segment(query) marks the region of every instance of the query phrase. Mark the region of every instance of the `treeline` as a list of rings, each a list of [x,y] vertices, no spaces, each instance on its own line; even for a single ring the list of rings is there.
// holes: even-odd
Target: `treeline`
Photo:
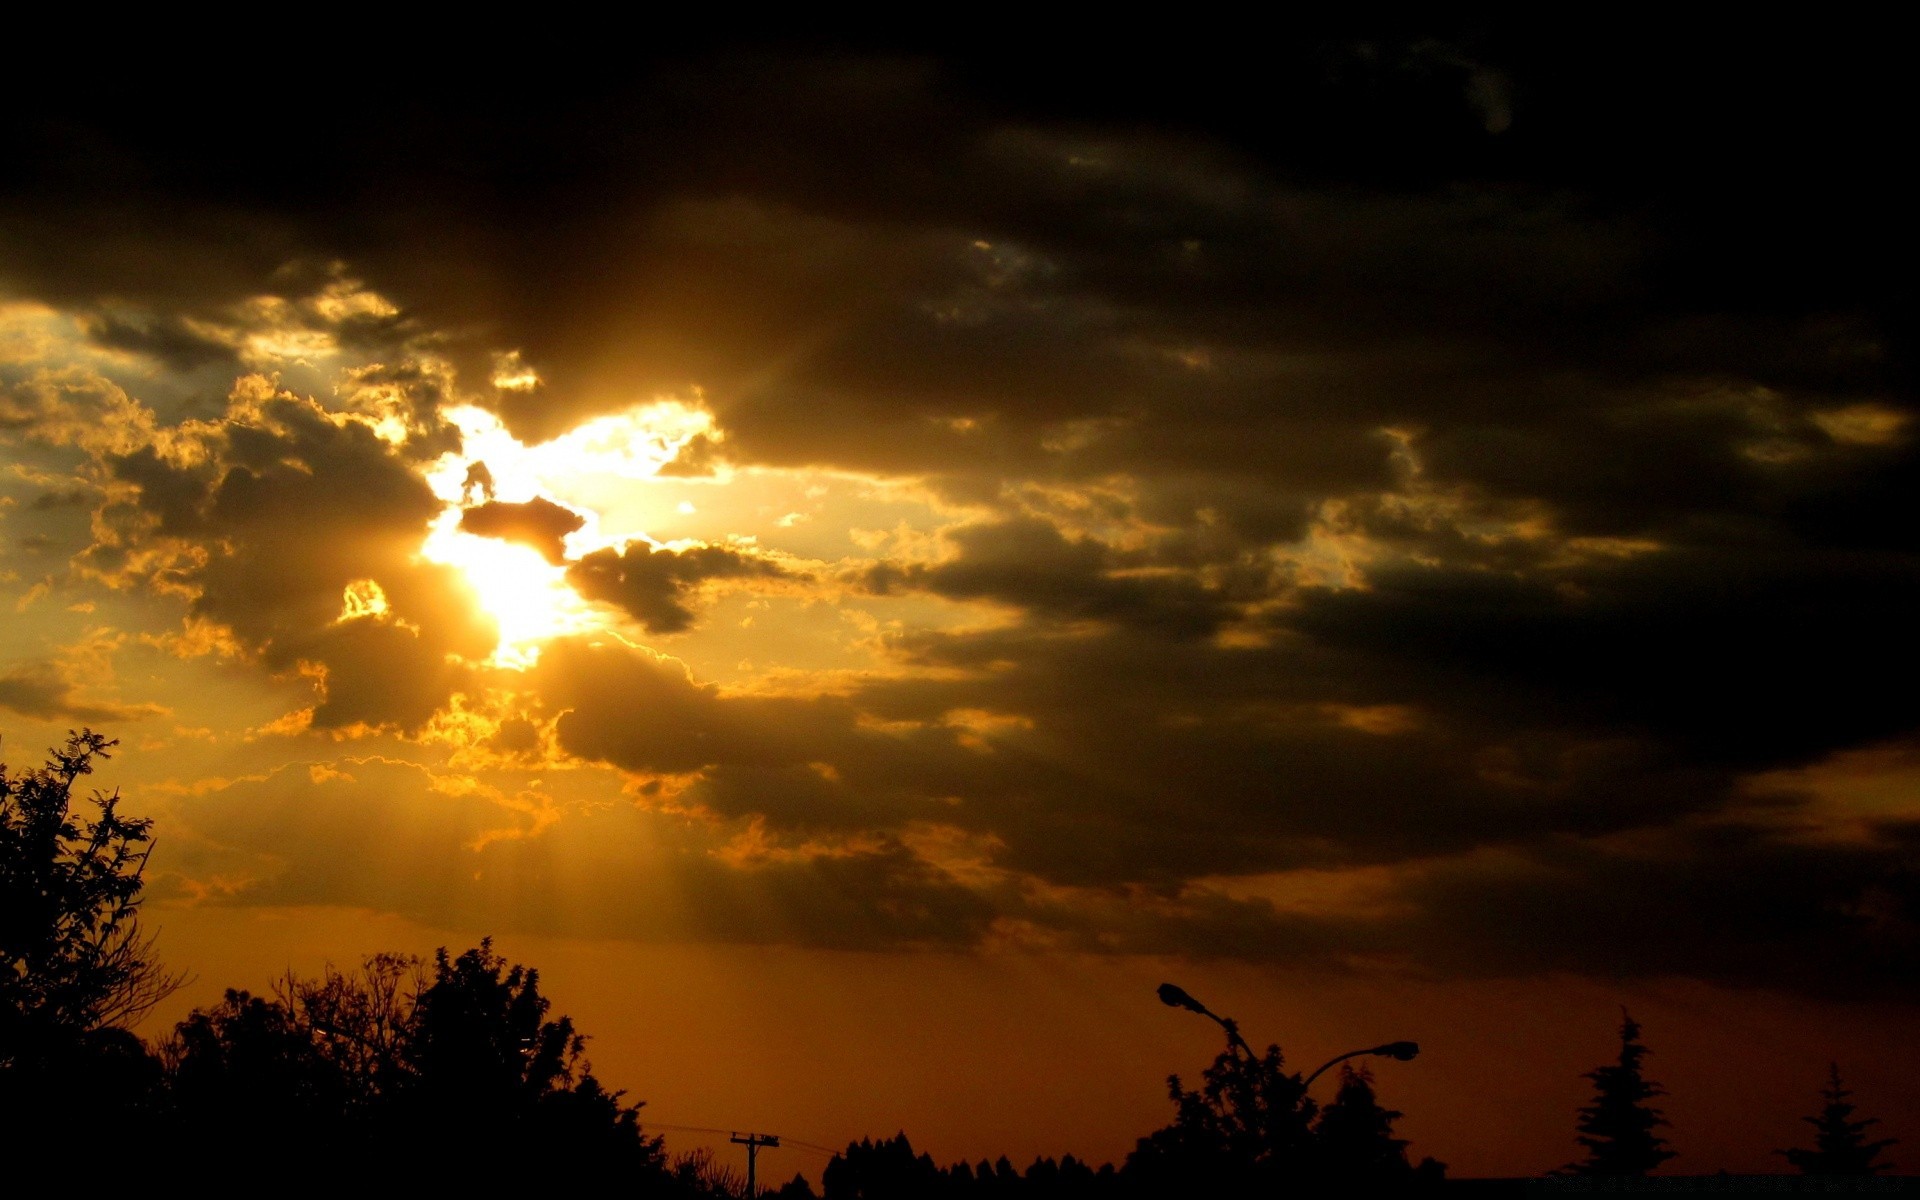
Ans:
[[[1301,1076],[1284,1071],[1277,1046],[1260,1055],[1231,1046],[1207,1070],[1201,1087],[1187,1091],[1176,1077],[1169,1082],[1176,1113],[1173,1123],[1139,1140],[1121,1165],[1095,1168],[1072,1157],[1038,1159],[1022,1173],[1007,1158],[939,1167],[928,1154],[915,1154],[905,1133],[879,1142],[863,1140],[832,1159],[821,1176],[824,1200],[1156,1200],[1160,1198],[1413,1193],[1439,1188],[1445,1167],[1429,1158],[1410,1166],[1405,1141],[1392,1135],[1399,1112],[1381,1107],[1365,1070],[1345,1070],[1333,1100],[1322,1108],[1307,1096]],[[779,1194],[794,1200],[813,1194],[797,1180]]]
[[[585,1038],[540,994],[538,972],[498,956],[488,941],[454,956],[375,955],[356,970],[281,980],[264,994],[229,989],[218,1004],[194,1011],[151,1046],[127,1030],[182,982],[159,966],[137,920],[151,824],[119,814],[117,794],[94,793],[90,816],[76,809],[72,790],[114,743],[83,730],[38,769],[15,777],[0,763],[0,1152],[16,1164],[64,1162],[77,1180],[104,1186],[142,1172],[307,1188],[334,1179],[498,1188],[602,1180],[643,1198],[737,1198],[746,1181],[702,1150],[671,1159],[640,1123],[640,1106],[598,1081],[584,1056]],[[1115,1200],[1432,1191],[1444,1185],[1445,1166],[1429,1158],[1412,1164],[1367,1071],[1345,1065],[1326,1105],[1308,1093],[1314,1077],[1288,1071],[1277,1045],[1256,1053],[1233,1025],[1169,984],[1161,998],[1221,1021],[1229,1041],[1192,1089],[1170,1077],[1171,1122],[1142,1138],[1119,1167],[1043,1157],[1021,1171],[1006,1159],[939,1166],[903,1135],[854,1143],[827,1164],[820,1183],[824,1200]],[[1577,1134],[1586,1155],[1563,1174],[1642,1176],[1671,1158],[1638,1024],[1623,1012],[1618,1059],[1589,1073],[1595,1098],[1580,1111]],[[1893,1140],[1869,1136],[1874,1120],[1858,1117],[1835,1067],[1814,1117],[1815,1145],[1779,1153],[1804,1174],[1874,1175]],[[817,1193],[798,1176],[771,1194],[801,1200]],[[1399,1043],[1365,1052],[1410,1057],[1418,1047]]]
[[[704,1194],[698,1178],[677,1178],[657,1138],[641,1133],[638,1106],[602,1086],[583,1059],[584,1040],[566,1016],[551,1017],[535,971],[507,963],[486,942],[455,957],[440,951],[429,965],[398,955],[376,955],[354,974],[330,971],[317,980],[287,979],[267,997],[229,989],[217,1005],[194,1011],[151,1049],[114,1030],[75,1040],[61,1059],[47,1057],[16,1073],[15,1101],[64,1095],[67,1105],[27,1119],[50,1136],[73,1129],[73,1115],[110,1101],[121,1123],[136,1120],[156,1135],[151,1145],[213,1174],[267,1179],[304,1163],[329,1171],[435,1178],[539,1180],[559,1169],[609,1172],[637,1181],[648,1194]],[[112,1085],[89,1096],[75,1095],[62,1076]]]

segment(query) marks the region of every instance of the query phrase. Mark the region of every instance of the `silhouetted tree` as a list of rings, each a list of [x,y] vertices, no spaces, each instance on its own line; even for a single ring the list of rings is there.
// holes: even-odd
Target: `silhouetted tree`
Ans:
[[[746,1196],[746,1181],[744,1175],[723,1162],[708,1147],[697,1147],[674,1157],[670,1170],[671,1177],[678,1190],[685,1195],[733,1199]]]
[[[394,1086],[406,1139],[434,1147],[454,1162],[473,1164],[476,1173],[497,1178],[500,1172],[541,1172],[556,1154],[571,1163],[646,1175],[664,1171],[664,1153],[658,1139],[640,1135],[637,1105],[621,1104],[621,1093],[605,1091],[583,1057],[584,1041],[567,1016],[548,1019],[549,1001],[539,993],[537,971],[508,963],[485,941],[453,958],[443,949],[436,953],[431,982],[416,996],[400,1046],[405,1067]]]
[[[289,975],[276,986],[277,998],[344,1082],[349,1105],[364,1105],[401,1086],[410,1066],[405,1057],[413,1030],[416,1000],[427,985],[418,957],[388,952],[367,956],[358,972],[347,973],[328,965],[318,979],[302,980]]]
[[[1386,1109],[1378,1103],[1369,1071],[1343,1064],[1336,1098],[1323,1109],[1314,1131],[1323,1175],[1374,1187],[1399,1185],[1411,1181],[1413,1170],[1406,1158],[1406,1141],[1393,1136],[1393,1124],[1403,1113]]]
[[[229,989],[214,1008],[196,1010],[178,1024],[160,1050],[167,1069],[168,1114],[174,1124],[169,1140],[185,1149],[188,1157],[217,1164],[216,1173],[241,1177],[312,1144],[331,1144],[339,1152],[358,1147],[345,1128],[350,1113],[367,1106],[354,1104],[353,1082],[331,1060],[290,1008],[279,1001]]]
[[[74,812],[72,788],[116,742],[85,729],[70,735],[63,749],[52,751],[45,767],[15,777],[0,763],[0,1067],[11,1063],[30,1049],[67,1034],[130,1025],[180,985],[152,959],[152,940],[141,932],[137,918],[144,866],[150,849],[150,820],[121,816],[118,793],[93,792],[91,820]]]
[[[455,958],[440,950],[430,977],[417,974],[414,959],[376,955],[355,975],[329,970],[320,980],[286,980],[272,1000],[230,990],[221,1004],[181,1021],[165,1048],[174,1135],[204,1172],[245,1178],[297,1154],[325,1153],[336,1168],[362,1167],[438,1184],[540,1180],[561,1169],[612,1173],[641,1195],[709,1194],[702,1180],[678,1180],[667,1171],[660,1139],[641,1134],[637,1108],[601,1086],[583,1057],[584,1040],[566,1017],[551,1018],[535,971],[502,960],[487,941]]]
[[[774,1200],[820,1200],[810,1183],[800,1174],[796,1173],[794,1177],[771,1194]]]
[[[1583,1077],[1595,1083],[1595,1101],[1580,1109],[1578,1141],[1589,1150],[1586,1160],[1567,1168],[1575,1174],[1598,1176],[1642,1176],[1674,1156],[1654,1130],[1669,1123],[1648,1101],[1666,1094],[1662,1087],[1643,1078],[1642,1061],[1649,1051],[1639,1041],[1640,1027],[1623,1008],[1620,1031],[1621,1047],[1617,1062],[1591,1071]]]
[[[1006,1156],[972,1165],[962,1161],[940,1169],[928,1154],[916,1154],[904,1133],[877,1143],[866,1139],[835,1155],[822,1174],[825,1200],[1089,1200],[1121,1197],[1122,1181],[1110,1163],[1096,1171],[1071,1155],[1061,1158],[1039,1157],[1022,1173]],[[805,1180],[794,1181],[792,1200],[812,1195],[811,1191],[799,1191]],[[1190,1194],[1181,1180],[1181,1190],[1163,1193],[1169,1196]]]
[[[916,1154],[907,1136],[902,1132],[878,1142],[867,1139],[852,1144],[828,1163],[822,1174],[822,1193],[824,1200],[921,1200],[943,1194],[945,1177],[928,1154]]]
[[[1825,1103],[1819,1115],[1803,1118],[1817,1130],[1815,1148],[1778,1151],[1805,1175],[1872,1175],[1890,1169],[1890,1165],[1876,1161],[1886,1147],[1896,1144],[1898,1139],[1866,1140],[1865,1131],[1879,1122],[1877,1118],[1855,1119],[1856,1106],[1847,1099],[1852,1093],[1844,1087],[1836,1063],[1830,1065],[1830,1079],[1821,1093]]]
[[[91,817],[75,811],[73,787],[115,743],[84,728],[51,754],[44,767],[16,776],[0,763],[0,1109],[21,1115],[11,1133],[24,1141],[38,1135],[28,1129],[83,1106],[96,1117],[110,1118],[142,1108],[160,1079],[159,1065],[125,1029],[179,986],[181,980],[165,971],[152,957],[152,939],[141,931],[137,917],[151,821],[122,816],[117,793],[93,792]]]
[[[1148,1194],[1226,1196],[1269,1194],[1285,1183],[1296,1183],[1311,1172],[1315,1149],[1311,1129],[1317,1106],[1308,1096],[1301,1075],[1287,1073],[1279,1047],[1271,1044],[1263,1056],[1230,1044],[1205,1071],[1201,1088],[1186,1091],[1177,1075],[1169,1078],[1169,1094],[1177,1109],[1174,1123],[1139,1140],[1122,1170],[1131,1189]]]

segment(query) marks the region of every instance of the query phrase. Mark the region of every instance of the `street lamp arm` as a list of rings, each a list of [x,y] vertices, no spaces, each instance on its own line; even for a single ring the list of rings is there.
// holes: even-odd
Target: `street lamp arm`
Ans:
[[[1310,1087],[1311,1083],[1327,1070],[1338,1063],[1357,1056],[1380,1055],[1394,1058],[1400,1061],[1409,1061],[1419,1053],[1418,1044],[1410,1041],[1400,1041],[1369,1048],[1346,1052],[1327,1061],[1306,1077],[1302,1088]]]

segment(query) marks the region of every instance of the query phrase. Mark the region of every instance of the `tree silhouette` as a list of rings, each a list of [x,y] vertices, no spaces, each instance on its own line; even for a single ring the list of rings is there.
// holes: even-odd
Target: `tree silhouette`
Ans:
[[[1168,1192],[1139,1188],[1123,1193],[1121,1179],[1110,1164],[1096,1171],[1071,1155],[1062,1158],[1038,1157],[1023,1173],[1005,1156],[971,1165],[962,1160],[942,1170],[927,1153],[916,1154],[904,1133],[881,1141],[861,1140],[833,1157],[822,1174],[823,1200],[1094,1200],[1125,1195],[1157,1198],[1186,1191]],[[777,1194],[790,1200],[806,1200],[814,1195],[803,1179],[796,1178]]]
[[[94,815],[90,820],[74,812],[72,788],[117,743],[87,729],[73,733],[42,768],[14,777],[0,763],[0,1067],[11,1063],[32,1047],[95,1029],[129,1026],[181,983],[152,960],[152,939],[142,933],[137,918],[144,866],[150,849],[150,820],[121,816],[118,793],[93,792]]]
[[[344,1081],[349,1106],[364,1106],[404,1086],[403,1078],[409,1067],[405,1056],[413,1028],[416,999],[427,987],[419,958],[385,951],[366,957],[357,973],[343,972],[329,965],[318,979],[302,980],[289,975],[276,986],[277,998],[299,1024],[304,1033]]]
[[[180,1021],[164,1049],[173,1137],[202,1170],[243,1180],[323,1149],[332,1164],[450,1186],[547,1181],[561,1168],[612,1174],[644,1196],[708,1194],[707,1181],[668,1172],[660,1139],[641,1134],[637,1109],[600,1084],[583,1057],[584,1039],[565,1016],[551,1018],[534,970],[506,963],[485,941],[456,957],[439,950],[430,976],[418,973],[416,960],[396,955],[374,955],[356,975],[329,970],[319,980],[285,980],[271,999],[229,990],[221,1004]]]
[[[1856,1106],[1847,1099],[1852,1093],[1843,1086],[1837,1063],[1832,1063],[1827,1086],[1820,1091],[1825,1103],[1819,1115],[1802,1118],[1817,1130],[1815,1148],[1778,1151],[1805,1175],[1871,1176],[1891,1167],[1876,1160],[1885,1148],[1897,1143],[1897,1139],[1866,1140],[1865,1131],[1879,1122],[1877,1118],[1855,1119]]]
[[[818,1195],[803,1175],[796,1173],[794,1177],[778,1189],[768,1194],[776,1200],[819,1200]]]
[[[1271,1045],[1259,1056],[1237,1044],[1230,1044],[1203,1073],[1202,1087],[1187,1091],[1177,1075],[1169,1078],[1169,1094],[1177,1110],[1173,1123],[1138,1141],[1123,1170],[1131,1186],[1147,1194],[1233,1195],[1271,1190],[1310,1174],[1316,1154],[1311,1125],[1317,1109],[1298,1073],[1287,1073],[1279,1046]]]
[[[567,1016],[548,1019],[549,1002],[538,990],[538,971],[503,960],[485,940],[454,958],[444,948],[436,952],[432,980],[415,998],[401,1045],[404,1070],[395,1082],[395,1096],[405,1137],[486,1178],[545,1172],[555,1154],[574,1164],[655,1176],[665,1169],[660,1140],[640,1135],[637,1105],[621,1104],[621,1093],[604,1090],[583,1057],[584,1041]]]
[[[943,1174],[928,1155],[915,1153],[908,1137],[902,1132],[878,1142],[867,1139],[848,1145],[847,1149],[829,1162],[822,1175],[822,1194],[825,1200],[919,1200],[945,1193]]]
[[[106,1120],[120,1119],[146,1107],[161,1080],[159,1064],[126,1028],[182,983],[158,964],[137,919],[151,822],[120,815],[118,793],[93,792],[91,817],[75,812],[73,787],[115,743],[84,728],[51,754],[44,767],[16,776],[0,763],[0,1110],[20,1115],[9,1131],[24,1144],[79,1106]]]
[[[1595,1101],[1580,1109],[1578,1142],[1588,1149],[1587,1159],[1569,1168],[1574,1174],[1596,1176],[1642,1176],[1674,1156],[1654,1130],[1668,1123],[1657,1109],[1649,1106],[1650,1099],[1667,1094],[1659,1085],[1643,1078],[1641,1063],[1649,1050],[1639,1042],[1640,1027],[1623,1008],[1620,1031],[1621,1047],[1617,1062],[1584,1074],[1595,1086]]]
[[[746,1196],[746,1180],[743,1174],[722,1161],[708,1147],[696,1147],[674,1157],[670,1169],[670,1178],[684,1195],[735,1198]]]
[[[1323,1109],[1314,1131],[1322,1171],[1327,1177],[1379,1186],[1409,1182],[1413,1172],[1405,1154],[1406,1140],[1393,1137],[1393,1124],[1403,1113],[1383,1108],[1377,1101],[1369,1071],[1343,1064],[1336,1098]]]
[[[328,1143],[339,1152],[359,1149],[364,1138],[349,1135],[350,1114],[365,1113],[372,1098],[354,1096],[354,1080],[337,1066],[287,1004],[229,988],[218,1005],[195,1011],[179,1023],[161,1048],[167,1079],[167,1110],[174,1126],[173,1140],[187,1147],[192,1155],[219,1164],[219,1173],[240,1176],[282,1160],[307,1144]]]

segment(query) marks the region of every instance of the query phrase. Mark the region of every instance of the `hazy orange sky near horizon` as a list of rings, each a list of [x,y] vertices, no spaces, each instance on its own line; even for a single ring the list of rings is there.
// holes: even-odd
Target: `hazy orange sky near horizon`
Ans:
[[[1165,1076],[1198,1076],[1219,1031],[1151,994],[1174,979],[1306,1068],[1353,1046],[1413,1037],[1424,1054],[1374,1073],[1412,1148],[1468,1175],[1538,1173],[1570,1160],[1583,1073],[1611,1057],[1622,1004],[1644,1024],[1682,1172],[1774,1170],[1834,1060],[1911,1169],[1920,1120],[1912,1025],[1920,931],[1920,703],[1901,685],[1920,655],[1910,317],[1871,125],[1834,132],[1884,84],[1821,41],[1760,41],[1749,58],[1547,37],[1537,30],[1303,35],[1254,72],[1172,68],[1184,92],[1083,62],[1057,78],[1004,47],[708,43],[453,103],[428,74],[388,96],[309,96],[220,129],[188,120],[197,92],[142,110],[119,94],[15,106],[0,201],[0,759],[19,772],[82,724],[120,739],[94,780],[157,822],[145,915],[167,963],[195,977],[142,1031],[282,972],[495,938],[588,1033],[595,1067],[663,1124],[757,1129],[829,1145],[902,1130],[940,1159],[1066,1154],[1112,1161],[1170,1115]],[[795,1149],[767,1160],[765,1179],[820,1167]],[[1625,54],[1644,90],[1609,91]],[[1787,168],[1750,187],[1761,148]]]

